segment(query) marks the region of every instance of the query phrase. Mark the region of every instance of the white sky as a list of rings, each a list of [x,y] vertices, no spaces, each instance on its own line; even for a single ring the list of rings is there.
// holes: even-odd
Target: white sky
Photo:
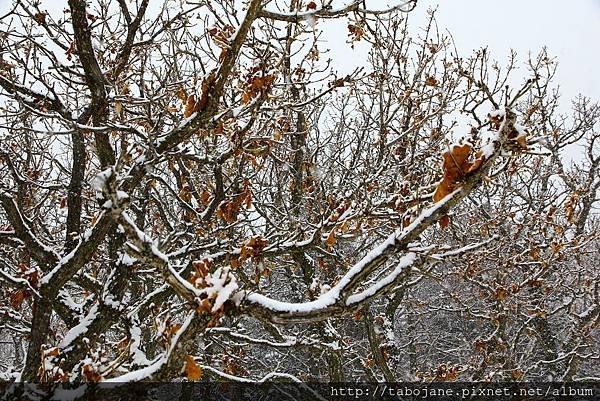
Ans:
[[[571,99],[580,93],[600,101],[600,0],[418,0],[417,9],[411,13],[410,18],[413,28],[425,25],[428,7],[438,7],[437,18],[439,28],[451,33],[462,56],[466,56],[474,49],[487,46],[495,59],[503,63],[511,48],[518,52],[519,60],[525,60],[529,51],[536,53],[545,45],[550,55],[558,57],[559,65],[555,83],[560,85],[563,96],[563,107],[567,108]],[[319,21],[319,29],[325,29],[329,43],[323,45],[333,50],[329,55],[334,61],[334,67],[342,73],[352,71],[354,66],[362,64],[366,54],[366,48],[358,44],[353,51],[345,42],[347,35],[347,19]],[[41,0],[41,9],[62,9],[67,7],[67,0]],[[399,0],[367,0],[368,7],[384,7],[386,3],[397,4]],[[13,4],[13,0],[0,0],[0,13],[5,12]],[[334,0],[334,6],[345,4],[348,0]],[[159,0],[151,0],[151,3],[163,3]]]
[[[418,16],[424,16],[426,7],[439,4],[437,16],[439,25],[447,28],[453,35],[459,51],[469,51],[487,45],[500,61],[513,48],[524,59],[529,51],[536,53],[545,45],[548,49],[550,55],[555,55],[559,63],[556,80],[567,100],[581,93],[600,101],[600,0],[419,0]]]
[[[559,64],[554,83],[560,87],[563,96],[562,104],[566,111],[570,104],[570,100],[580,93],[600,102],[600,0],[418,0],[418,7],[410,14],[410,23],[413,29],[424,25],[427,19],[427,11],[430,7],[437,8],[436,18],[440,31],[447,30],[453,37],[461,56],[468,56],[473,50],[487,46],[493,57],[503,64],[512,48],[516,50],[519,62],[525,62],[529,52],[536,54],[545,46],[550,56],[555,56]],[[363,60],[365,49],[357,45],[353,51],[348,45],[342,47],[332,43],[326,47],[332,47],[331,57],[335,60],[343,60],[344,66],[340,70],[349,71]],[[339,32],[339,37],[346,37],[344,21],[332,29]],[[373,0],[367,3],[375,6],[381,0]],[[398,0],[386,0],[386,3],[397,4]],[[381,9],[385,2],[381,1]]]

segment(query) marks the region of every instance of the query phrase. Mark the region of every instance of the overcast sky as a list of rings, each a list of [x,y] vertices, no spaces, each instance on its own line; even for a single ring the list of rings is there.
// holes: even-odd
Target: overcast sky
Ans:
[[[536,53],[546,45],[550,55],[556,56],[559,62],[556,84],[560,84],[564,106],[568,106],[569,100],[580,93],[600,101],[600,73],[597,68],[600,63],[600,0],[418,0],[417,9],[410,14],[411,26],[422,26],[426,21],[428,7],[438,7],[436,15],[439,27],[451,33],[462,56],[467,56],[474,49],[487,46],[495,58],[502,63],[511,48],[518,52],[520,60],[526,60],[529,51]],[[361,65],[367,50],[359,45],[353,50],[344,42],[347,37],[346,20],[321,22],[319,27],[335,34],[325,36],[329,42],[323,47],[331,47],[331,56],[341,72],[351,71],[354,65]],[[67,0],[41,0],[41,8],[61,10],[67,7]],[[400,0],[369,0],[369,7],[382,6],[386,3],[395,4]],[[0,12],[5,11],[13,4],[13,0],[0,0]],[[336,5],[346,4],[348,0],[334,0]],[[151,3],[162,4],[160,0],[151,0]],[[325,23],[332,28],[324,28]]]
[[[530,50],[536,53],[544,46],[548,48],[550,55],[556,55],[559,62],[557,81],[560,85],[565,98],[571,98],[580,93],[600,100],[600,0],[431,0],[419,0],[419,9],[416,13],[424,19],[426,7],[438,5],[437,19],[440,25],[447,28],[453,34],[459,50],[468,51],[487,45],[500,58],[506,56],[511,48],[516,50],[524,59]]]
[[[418,7],[410,15],[411,26],[415,27],[424,25],[427,19],[427,9],[437,8],[436,18],[441,31],[447,30],[453,37],[461,56],[468,56],[473,50],[487,46],[495,59],[501,62],[506,59],[511,49],[517,50],[519,61],[525,61],[530,51],[536,55],[545,45],[550,56],[555,56],[559,63],[555,84],[559,84],[563,95],[562,104],[566,110],[572,98],[581,93],[600,102],[600,0],[418,0]],[[333,60],[344,59],[346,64],[344,70],[354,64],[359,64],[365,50],[359,46],[354,51],[347,46],[333,45]],[[341,25],[335,28],[340,30],[340,35],[345,26]],[[376,5],[379,1],[373,0],[369,4]]]

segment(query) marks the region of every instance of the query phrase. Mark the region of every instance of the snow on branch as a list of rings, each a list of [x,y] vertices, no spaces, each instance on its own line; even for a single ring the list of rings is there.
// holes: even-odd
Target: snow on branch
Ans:
[[[364,279],[391,256],[405,248],[428,226],[436,221],[437,217],[460,191],[459,189],[444,198],[441,202],[436,203],[425,211],[408,226],[397,230],[384,241],[368,253],[345,274],[335,286],[315,300],[301,303],[293,303],[278,301],[257,293],[248,293],[244,300],[249,304],[249,308],[258,307],[265,310],[259,312],[274,320],[282,320],[311,319],[323,314],[327,315],[337,310],[343,310],[347,307],[358,303],[377,294],[396,279],[402,270],[418,260],[415,253],[409,253],[402,258],[396,270],[379,284],[375,284],[365,293],[351,298],[352,291],[363,283]],[[277,314],[266,313],[266,311],[277,312]]]
[[[189,311],[182,325],[172,338],[169,347],[167,351],[159,357],[150,365],[140,369],[126,373],[117,377],[104,380],[105,383],[119,383],[134,382],[151,379],[153,375],[160,371],[160,369],[169,363],[170,359],[178,355],[174,352],[183,334],[189,329],[192,322],[196,315],[196,312],[192,310],[193,311]]]
[[[392,286],[396,281],[402,272],[404,272],[416,262],[418,257],[416,253],[410,252],[402,257],[399,263],[397,264],[395,269],[387,276],[377,282],[365,290],[357,294],[352,295],[345,301],[348,306],[357,304],[361,304],[379,294],[387,287]]]
[[[337,8],[333,8],[330,6],[318,7],[315,2],[311,2],[306,11],[284,12],[279,12],[263,10],[259,13],[259,17],[273,20],[297,23],[308,20],[313,20],[317,18],[323,18],[328,19],[341,17],[353,12],[364,14],[378,15],[391,13],[395,11],[405,12],[409,12],[413,10],[417,4],[417,0],[410,0],[402,1],[398,4],[381,10],[373,10],[360,7],[365,2],[362,0],[353,0],[347,5]]]
[[[0,203],[4,209],[9,220],[14,229],[16,236],[27,245],[33,256],[41,265],[49,265],[55,263],[59,258],[57,253],[51,248],[42,243],[34,233],[31,227],[31,225],[23,215],[12,196],[1,192],[0,197]]]
[[[90,309],[88,313],[76,326],[69,330],[60,343],[58,348],[64,349],[68,348],[74,340],[75,341],[79,337],[84,335],[87,331],[90,324],[95,320],[98,313],[98,305],[94,304]]]
[[[235,293],[238,288],[237,280],[228,267],[220,268],[202,278],[202,288],[198,288],[184,278],[172,267],[168,256],[159,250],[158,243],[138,228],[134,221],[130,218],[126,212],[122,211],[119,216],[119,220],[133,243],[132,252],[138,253],[141,259],[155,267],[159,270],[169,285],[183,298],[200,306],[202,310],[207,309],[206,303],[212,300],[212,306],[208,308],[211,313],[217,313],[222,309],[226,301],[235,297]]]
[[[223,381],[223,380],[237,383],[258,384],[277,381],[285,381],[295,383],[314,396],[315,399],[326,401],[319,393],[315,391],[301,379],[291,374],[275,372],[269,373],[259,379],[253,379],[245,378],[229,374],[207,365],[199,365],[203,370],[209,373],[217,379]],[[290,399],[294,397],[290,395]]]
[[[434,194],[433,205],[425,209],[408,226],[398,229],[383,242],[369,252],[347,272],[335,286],[315,300],[297,303],[279,301],[258,293],[243,293],[244,305],[251,313],[255,313],[273,321],[284,322],[318,320],[339,312],[348,312],[349,305],[356,305],[381,293],[392,284],[396,282],[402,271],[407,267],[425,261],[413,253],[404,255],[396,269],[382,280],[360,294],[353,294],[356,289],[363,284],[370,275],[393,255],[406,250],[412,242],[417,241],[422,232],[448,213],[451,208],[462,200],[480,183],[507,142],[515,132],[516,114],[507,108],[492,115],[497,118],[496,127],[498,135],[489,141],[485,156],[481,151],[477,153],[475,162],[470,160],[472,149],[471,145],[453,145],[444,156],[445,177]]]

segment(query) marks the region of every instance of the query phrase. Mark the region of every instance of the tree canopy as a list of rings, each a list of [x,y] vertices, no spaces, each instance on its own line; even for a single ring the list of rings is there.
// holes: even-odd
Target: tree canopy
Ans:
[[[63,11],[38,2],[18,1],[0,21],[0,281],[4,297],[0,303],[1,379],[19,382],[80,382],[200,380],[418,380],[581,380],[597,376],[599,303],[597,202],[600,184],[599,105],[583,97],[574,100],[571,115],[561,114],[554,76],[557,63],[547,52],[500,66],[486,48],[459,56],[449,35],[439,32],[433,13],[418,32],[409,20],[417,1],[399,2],[389,9],[376,9],[374,1],[231,0],[151,2],[147,0],[70,0]],[[357,42],[369,44],[369,54],[362,67],[343,75],[326,51],[333,41],[350,49]],[[326,27],[335,20],[344,22],[347,37],[328,39]],[[565,149],[579,149],[575,162],[565,163]]]

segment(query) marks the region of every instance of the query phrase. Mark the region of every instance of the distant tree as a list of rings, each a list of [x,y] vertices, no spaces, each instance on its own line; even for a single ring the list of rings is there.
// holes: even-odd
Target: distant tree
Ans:
[[[240,379],[331,380],[521,380],[546,377],[573,379],[597,375],[599,306],[597,260],[598,221],[594,209],[599,187],[598,105],[579,98],[572,119],[557,114],[558,97],[551,85],[555,64],[545,53],[529,61],[526,76],[515,76],[515,58],[502,70],[484,49],[465,59],[456,54],[450,37],[439,34],[432,14],[426,29],[409,35],[407,14],[417,2],[404,2],[385,10],[372,9],[369,1],[334,2],[278,1],[169,1],[157,6],[145,1],[69,0],[67,10],[47,10],[38,2],[18,1],[2,19],[0,84],[3,101],[0,118],[0,276],[4,301],[0,301],[0,335],[9,359],[1,359],[4,379],[30,382]],[[361,41],[371,46],[367,63],[349,75],[339,76],[321,41],[322,29],[333,18],[347,20],[347,46]],[[569,167],[561,161],[564,148],[584,143],[583,159]]]

